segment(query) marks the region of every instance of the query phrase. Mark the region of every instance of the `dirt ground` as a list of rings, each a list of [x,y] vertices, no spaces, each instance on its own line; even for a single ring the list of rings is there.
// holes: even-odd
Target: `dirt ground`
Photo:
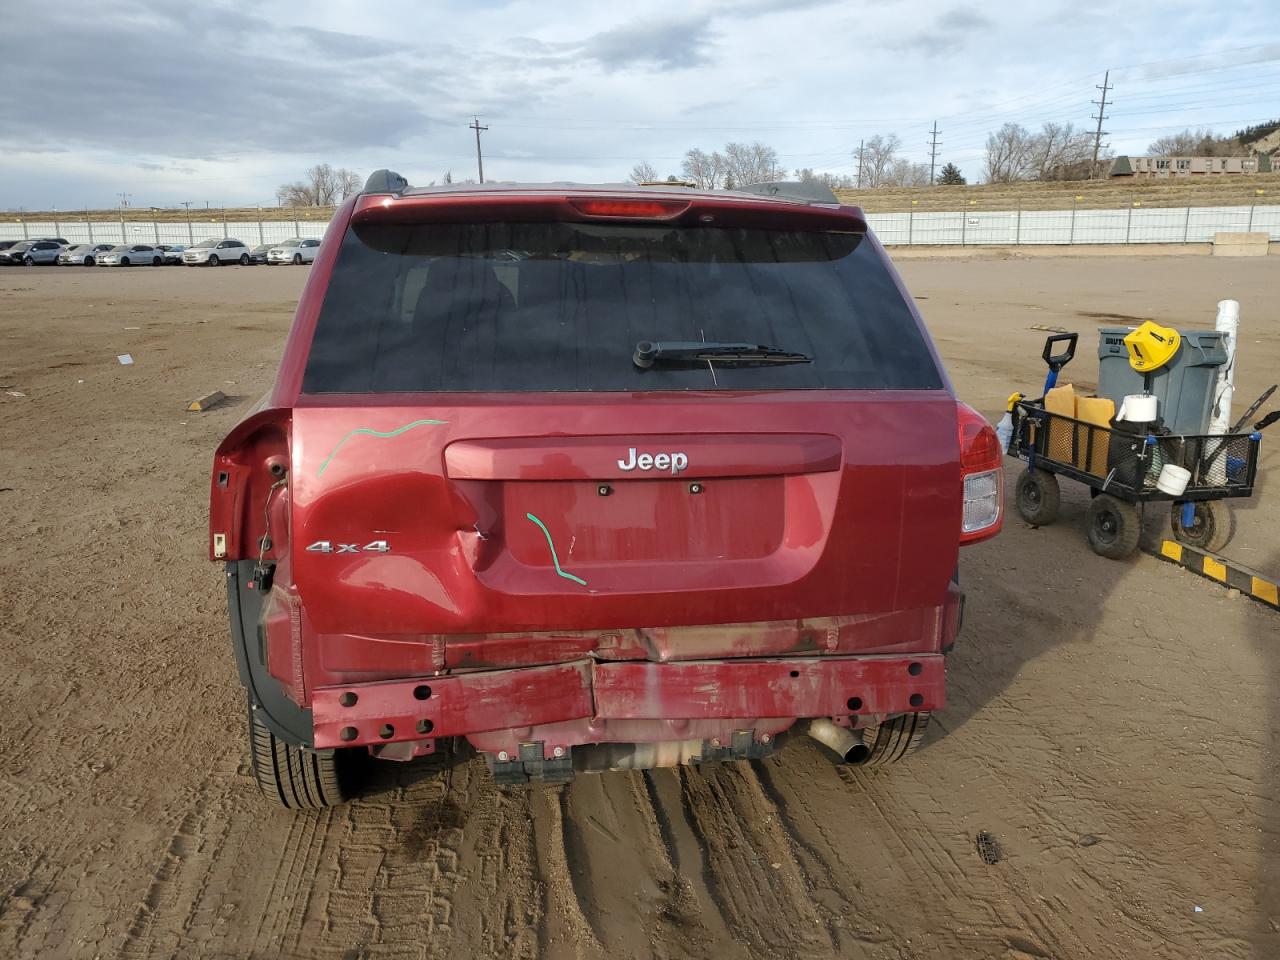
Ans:
[[[0,269],[0,652],[10,693],[0,698],[0,957],[41,958],[641,958],[1280,957],[1280,615],[1148,556],[1112,563],[1091,554],[1079,525],[1087,498],[1071,490],[1062,522],[1039,530],[1011,518],[1002,537],[964,552],[961,577],[970,595],[964,634],[949,661],[950,702],[915,762],[869,775],[835,767],[815,746],[799,741],[770,762],[582,778],[567,788],[499,793],[481,763],[463,756],[410,765],[384,764],[369,796],[344,808],[300,817],[266,805],[249,778],[244,705],[227,636],[221,571],[204,558],[208,460],[218,439],[269,384],[304,268]],[[1218,298],[1242,301],[1241,407],[1280,373],[1280,261],[1170,258],[908,260],[902,265],[964,398],[993,415],[1013,388],[1039,392],[1041,322],[1081,329],[1088,345],[1099,322],[1150,316],[1183,325],[1211,325]],[[1280,575],[1276,437],[1268,437],[1260,495],[1239,508],[1233,557]],[[184,401],[215,388],[241,399],[203,415],[184,412]],[[1064,379],[1092,384],[1097,364],[1085,348]],[[987,865],[974,844],[980,830],[997,838],[1003,859]]]

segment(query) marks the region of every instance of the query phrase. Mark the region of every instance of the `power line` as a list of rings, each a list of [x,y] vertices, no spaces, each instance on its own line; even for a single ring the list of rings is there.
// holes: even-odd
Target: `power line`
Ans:
[[[476,145],[476,154],[478,170],[478,177],[480,184],[484,183],[483,165],[482,156],[480,135],[481,131],[488,131],[488,126],[481,126],[478,120],[478,116],[473,116],[473,124],[467,126],[475,131]]]
[[[1097,124],[1092,155],[1092,162],[1090,170],[1090,179],[1094,179],[1102,137],[1104,133],[1102,127],[1103,121],[1107,118],[1105,112],[1107,104],[1107,97],[1109,82],[1109,69],[1104,73],[1104,85],[1094,87],[1101,90],[1101,101],[1090,101],[1099,107],[1096,117],[1090,117],[1097,120]]]
[[[929,182],[931,186],[935,184],[935,171],[936,165],[937,149],[940,144],[938,140],[938,134],[937,121],[935,120],[931,131],[930,152],[930,177]]]

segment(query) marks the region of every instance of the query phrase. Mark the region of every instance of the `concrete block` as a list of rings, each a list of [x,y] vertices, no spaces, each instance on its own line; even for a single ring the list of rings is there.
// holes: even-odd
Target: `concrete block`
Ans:
[[[1270,241],[1269,234],[1265,232],[1218,232],[1214,234],[1213,249],[1213,256],[1247,257],[1264,256],[1268,254]]]
[[[195,412],[204,412],[222,402],[226,399],[226,395],[220,391],[215,391],[191,401],[187,408],[188,411]]]

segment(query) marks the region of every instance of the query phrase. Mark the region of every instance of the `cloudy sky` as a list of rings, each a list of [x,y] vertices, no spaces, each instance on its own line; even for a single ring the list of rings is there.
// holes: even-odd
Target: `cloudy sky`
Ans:
[[[1111,68],[1115,101],[1105,128],[1117,152],[1141,152],[1154,137],[1193,124],[1228,131],[1280,115],[1280,4],[1272,0],[1163,0],[1159,3],[880,0],[603,3],[482,0],[356,4],[311,0],[302,5],[115,1],[93,5],[44,0],[10,5],[0,28],[0,209],[111,207],[126,193],[132,206],[273,204],[275,188],[320,160],[350,167],[362,174],[387,165],[417,183],[476,175],[471,115],[482,118],[487,179],[620,181],[637,161],[649,161],[662,175],[677,171],[685,149],[758,139],[776,148],[784,165],[853,173],[859,139],[896,131],[910,159],[927,160],[930,123],[939,122],[940,161],[954,160],[973,180],[979,175],[986,132],[1005,122],[1069,121],[1086,127],[1104,70]]]

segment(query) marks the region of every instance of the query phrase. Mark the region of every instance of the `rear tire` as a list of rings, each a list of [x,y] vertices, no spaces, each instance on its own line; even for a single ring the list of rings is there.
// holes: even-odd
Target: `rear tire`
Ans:
[[[301,254],[295,254],[292,260],[294,265],[301,265],[303,261]]]
[[[1174,501],[1171,508],[1171,524],[1174,537],[1180,542],[1211,553],[1218,553],[1227,545],[1234,533],[1234,515],[1226,504],[1216,501],[1200,501],[1195,503],[1192,527],[1184,527],[1182,523],[1183,502]]]
[[[127,258],[123,258],[119,261],[121,266],[127,267],[130,266],[130,260]]]
[[[86,256],[83,262],[84,266],[94,266],[96,262],[94,256]]]
[[[160,257],[153,257],[152,262],[152,266],[161,266],[164,260]]]
[[[250,260],[248,254],[242,254],[239,259],[239,264],[243,266],[249,264]]]
[[[863,731],[863,738],[870,751],[862,765],[867,766],[879,766],[899,762],[919,747],[925,737],[931,714],[927,710],[900,715]]]
[[[249,740],[254,776],[264,797],[287,809],[319,809],[347,802],[355,793],[355,774],[350,751],[314,751],[290,745],[280,740],[260,721],[251,708],[249,720]]]
[[[1139,543],[1141,532],[1140,514],[1136,505],[1118,499],[1108,494],[1100,494],[1091,501],[1086,514],[1086,524],[1088,540],[1095,554],[1112,559],[1123,559],[1135,551]]]
[[[1015,506],[1020,516],[1028,523],[1034,526],[1043,526],[1052,523],[1058,517],[1061,497],[1059,484],[1055,475],[1044,470],[1027,469],[1018,478],[1015,488]]]

